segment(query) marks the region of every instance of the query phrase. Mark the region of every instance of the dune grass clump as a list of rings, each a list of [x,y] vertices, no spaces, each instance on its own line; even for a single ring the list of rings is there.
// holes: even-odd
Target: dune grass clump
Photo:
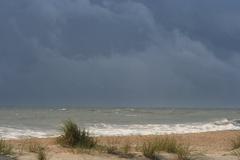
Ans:
[[[156,140],[157,146],[157,150],[161,151],[165,151],[171,153],[177,153],[178,149],[178,147],[179,147],[175,138],[171,137],[166,137],[161,139],[160,138],[157,142]]]
[[[131,153],[130,152],[131,147],[130,144],[126,144],[121,147],[113,145],[105,145],[101,146],[102,150],[101,150],[102,152],[118,156],[121,158],[132,158],[135,156],[133,155],[135,154]]]
[[[231,152],[232,154],[233,155],[237,157],[239,160],[240,158],[240,149],[236,149]]]
[[[131,144],[129,143],[125,143],[122,148],[123,153],[125,154],[129,154],[129,153],[131,149]]]
[[[191,151],[189,145],[185,145],[181,144],[182,145],[178,145],[177,150],[177,155],[179,160],[189,160],[194,159],[193,156],[192,154],[191,156]],[[198,157],[194,158],[196,159]],[[194,155],[196,156],[198,155]]]
[[[237,156],[238,159],[240,159],[240,136],[239,134],[236,138],[231,141],[232,143],[232,149],[231,153],[236,156]]]
[[[39,149],[38,147],[37,155],[37,159],[40,160],[47,160],[47,155],[45,149],[46,148],[41,147]]]
[[[190,150],[188,145],[181,144],[177,143],[176,139],[172,137],[163,137],[165,138],[160,138],[150,141],[145,142],[142,147],[142,152],[144,156],[149,158],[152,159],[156,159],[156,154],[162,151],[165,152],[177,154],[179,160],[188,160],[190,156]]]
[[[154,139],[153,141],[149,141],[144,143],[142,148],[143,152],[143,153],[146,157],[150,157],[149,158],[153,156],[156,152],[163,151],[171,153],[177,153],[178,149],[178,145],[175,139],[171,137],[166,137],[162,138]]]
[[[240,147],[240,135],[239,135],[233,140],[232,141],[232,150],[239,149]]]
[[[108,146],[105,147],[108,154],[118,154],[118,148],[115,146],[110,146],[112,145]]]
[[[13,149],[12,145],[6,143],[6,141],[2,139],[0,139],[0,155],[10,155],[14,152],[12,151]]]
[[[44,148],[38,143],[34,142],[30,142],[28,146],[28,151],[34,153],[38,153],[41,148]]]
[[[77,125],[77,124],[70,120],[68,120],[63,123],[63,127],[61,128],[62,134],[57,140],[57,142],[63,146],[68,147],[74,147],[85,148],[89,149],[93,148],[97,145],[97,141],[92,137],[88,134],[90,133],[84,129],[82,131]]]
[[[153,142],[145,142],[142,147],[142,152],[144,156],[151,159],[155,159],[155,153],[157,152],[157,148],[155,143]]]
[[[34,153],[37,155],[37,159],[40,160],[47,160],[46,148],[41,144],[37,141],[33,139],[27,139],[26,141],[25,139],[24,145],[29,152]]]

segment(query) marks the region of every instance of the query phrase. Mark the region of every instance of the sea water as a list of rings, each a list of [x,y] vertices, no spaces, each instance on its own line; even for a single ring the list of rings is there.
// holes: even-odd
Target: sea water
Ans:
[[[192,133],[212,131],[235,130],[240,130],[240,109],[211,109],[181,108],[136,108],[101,108],[103,107],[95,108],[73,107],[0,107],[0,137],[8,139],[35,137],[43,138],[46,137],[53,137],[59,135],[62,122],[65,120],[70,119],[77,123],[81,128],[85,128],[94,136],[130,135],[155,135],[177,133],[179,134],[184,133]]]

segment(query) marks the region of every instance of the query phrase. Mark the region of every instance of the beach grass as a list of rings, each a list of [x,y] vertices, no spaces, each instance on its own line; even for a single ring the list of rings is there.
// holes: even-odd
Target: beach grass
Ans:
[[[73,147],[86,148],[90,149],[95,147],[97,144],[97,142],[95,138],[90,136],[89,132],[84,129],[82,130],[79,128],[77,124],[70,120],[65,120],[61,129],[62,133],[62,135],[61,136],[57,138],[57,142],[61,145],[65,147]]]
[[[31,141],[30,143],[29,141],[28,147],[28,151],[34,153],[38,153],[41,148],[43,148],[39,143]]]
[[[104,152],[110,154],[117,155],[121,157],[132,157],[132,154],[129,153],[131,147],[129,143],[124,144],[120,149],[118,145],[121,143],[115,140],[119,140],[114,138],[109,141],[108,144],[99,144],[96,138],[90,136],[89,132],[83,129],[83,130],[80,129],[77,124],[70,120],[66,121],[65,120],[61,129],[62,133],[62,135],[57,138],[57,143],[64,147],[69,147],[74,149],[78,149],[78,151],[83,152],[81,151],[87,152],[85,151],[89,152],[91,148],[96,150],[94,151]]]
[[[37,152],[37,159],[40,160],[47,160],[47,155],[44,147],[40,147]]]
[[[179,160],[189,160],[193,159],[193,156],[191,154],[190,146],[185,144],[186,145],[180,144],[182,145],[178,145],[177,150],[177,155]],[[194,157],[196,156],[195,154]]]
[[[23,142],[27,144],[23,145],[25,146],[25,148],[28,152],[35,153],[37,155],[37,159],[40,160],[47,160],[46,148],[39,142],[34,139],[28,139]]]
[[[237,158],[240,159],[240,150],[238,149],[234,149],[236,150],[231,151],[232,155],[239,157]]]
[[[142,154],[146,157],[152,159],[154,159],[155,158],[155,154],[157,150],[156,147],[157,144],[153,142],[149,142],[151,141],[147,142],[144,142],[144,143],[142,147]]]
[[[131,149],[131,144],[128,142],[124,144],[122,148],[123,153],[125,154],[129,154],[129,153]]]
[[[118,154],[117,151],[118,153],[118,148],[115,146],[110,145],[105,147],[108,154]]]
[[[231,143],[232,147],[232,151],[231,152],[233,155],[238,157],[239,160],[240,158],[240,135],[239,134],[233,139],[232,139]]]
[[[146,157],[150,158],[151,159],[156,159],[156,154],[160,152],[162,152],[173,153],[177,155],[179,160],[188,160],[190,156],[190,149],[188,145],[182,144],[177,143],[177,141],[174,137],[170,137],[166,136],[166,137],[159,138],[149,141],[143,143],[142,148],[142,154]]]
[[[232,140],[232,150],[239,149],[240,147],[240,135],[238,134],[236,138]]]
[[[127,143],[126,145],[122,146],[123,147],[110,145],[98,146],[102,149],[98,151],[104,152],[108,154],[109,154],[115,155],[121,158],[133,158],[134,156],[134,154],[130,152],[131,145],[130,147]]]
[[[9,155],[13,154],[13,146],[7,143],[5,140],[1,139],[0,140],[0,155]]]

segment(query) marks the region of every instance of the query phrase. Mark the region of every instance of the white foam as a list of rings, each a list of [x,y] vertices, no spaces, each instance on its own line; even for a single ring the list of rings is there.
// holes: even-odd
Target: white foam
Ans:
[[[49,131],[51,130],[45,131],[29,129],[25,128],[25,129],[12,128],[8,127],[0,127],[0,138],[8,139],[12,139],[27,138],[32,137],[41,138],[54,137],[58,134],[57,133],[56,131]]]
[[[230,121],[229,121],[225,119],[225,120],[215,122],[205,123],[196,123],[176,124],[151,124],[141,125],[137,124],[127,125],[120,125],[106,124],[100,123],[102,124],[96,124],[90,127],[89,126],[89,131],[95,135],[100,136],[113,136],[118,135],[116,136],[127,135],[152,135],[173,134],[194,133],[203,132],[214,131],[235,130],[240,130],[240,126],[236,125]]]
[[[59,108],[61,109],[57,109],[60,111],[67,111],[67,108]]]
[[[92,135],[97,136],[115,136],[138,135],[151,135],[174,134],[193,133],[213,131],[236,130],[240,130],[239,120],[230,121],[226,119],[221,119],[223,120],[213,122],[205,123],[195,123],[173,124],[133,124],[129,125],[107,124],[101,123],[89,125],[90,126],[85,129],[89,130]],[[22,128],[4,127],[0,127],[0,138],[10,139],[14,139],[34,137],[41,138],[54,137],[60,135],[56,130],[36,129]]]

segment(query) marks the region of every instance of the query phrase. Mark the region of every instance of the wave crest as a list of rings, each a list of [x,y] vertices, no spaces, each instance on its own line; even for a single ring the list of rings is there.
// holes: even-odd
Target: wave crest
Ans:
[[[231,121],[227,119],[222,119],[222,120],[206,123],[196,123],[174,124],[148,124],[144,125],[140,124],[124,125],[109,124],[99,123],[89,127],[90,132],[94,134],[94,135],[109,136],[120,135],[118,136],[125,135],[152,135],[173,134],[194,133],[205,132],[214,131],[235,130],[240,130],[240,120],[233,120]]]
[[[100,123],[88,125],[87,129],[95,136],[116,136],[139,135],[155,135],[172,134],[195,133],[213,131],[236,130],[240,130],[240,119],[229,120],[227,119],[222,119],[217,121],[205,123],[195,123],[173,124],[132,124],[128,125],[110,124]],[[37,129],[6,127],[0,127],[0,137],[7,139],[14,139],[34,137],[41,138],[54,137],[59,135],[58,131],[56,130]]]

